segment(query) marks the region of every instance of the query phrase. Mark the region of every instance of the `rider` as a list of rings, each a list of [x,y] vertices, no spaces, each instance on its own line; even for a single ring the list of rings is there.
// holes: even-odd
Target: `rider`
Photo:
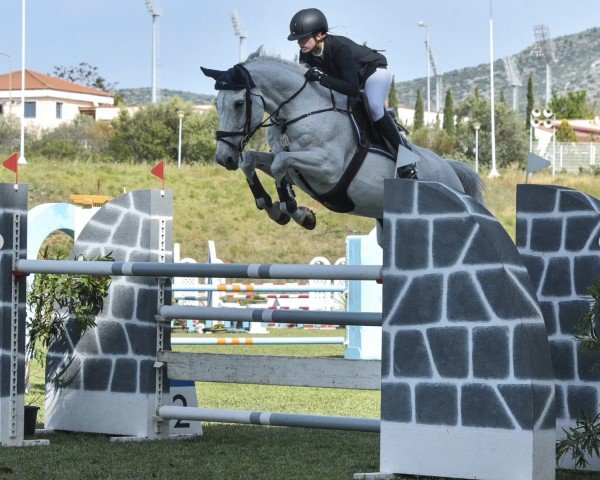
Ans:
[[[299,60],[310,67],[305,76],[310,81],[317,81],[322,85],[350,97],[358,97],[360,88],[364,89],[375,128],[390,144],[398,152],[401,141],[400,134],[392,118],[386,111],[385,106],[392,80],[391,75],[387,69],[387,60],[381,53],[368,47],[359,45],[346,37],[328,34],[328,23],[324,14],[317,8],[309,8],[298,11],[292,18],[290,24],[290,34],[287,38],[291,41],[298,41],[300,52]],[[398,177],[403,178],[416,178],[414,164],[398,168]]]

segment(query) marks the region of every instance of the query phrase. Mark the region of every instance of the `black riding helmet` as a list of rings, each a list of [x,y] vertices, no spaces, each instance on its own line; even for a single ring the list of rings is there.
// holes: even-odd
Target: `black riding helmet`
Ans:
[[[298,11],[292,18],[290,24],[290,35],[286,38],[291,41],[295,41],[318,32],[328,32],[328,23],[326,17],[319,9],[313,8],[309,8]]]

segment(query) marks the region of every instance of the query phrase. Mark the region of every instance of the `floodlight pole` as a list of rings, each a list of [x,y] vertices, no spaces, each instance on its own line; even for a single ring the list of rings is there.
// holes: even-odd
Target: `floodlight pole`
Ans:
[[[494,70],[493,47],[493,25],[492,4],[492,0],[490,0],[490,85],[491,93],[490,97],[491,111],[491,143],[492,165],[491,171],[489,173],[488,178],[494,178],[500,176],[496,166],[496,153],[495,130],[495,110],[494,87]]]
[[[556,172],[556,121],[556,117],[557,116],[553,115],[552,126],[553,124],[553,153],[552,172],[552,176],[554,179]]]
[[[430,37],[429,26],[422,20],[418,22],[418,26],[426,29],[427,34],[426,47],[427,72],[427,111],[429,112],[431,111],[430,98],[430,59],[429,55],[430,41]]]
[[[152,55],[151,78],[152,83],[151,88],[151,103],[156,105],[157,99],[157,46],[158,24],[158,17],[162,15],[162,13],[158,6],[153,5],[153,0],[146,0],[146,4],[148,11],[152,16]]]
[[[546,106],[550,105],[551,87],[551,69],[550,64],[548,61],[546,64],[546,93],[545,91],[546,97]]]
[[[479,132],[481,125],[478,123],[474,123],[473,127],[475,131],[475,172],[479,174]]]
[[[26,12],[26,0],[22,0],[22,44],[21,46],[22,50],[21,61],[22,59],[21,72],[21,106],[22,106],[20,127],[20,156],[18,162],[20,164],[27,164],[25,156],[25,58],[26,42],[25,44],[26,36],[25,24]]]
[[[178,170],[181,170],[181,162],[182,140],[182,124],[185,113],[183,110],[179,110],[178,109],[177,114],[179,121],[178,143]]]
[[[156,15],[152,14],[152,74],[152,79],[151,103],[155,104],[157,100],[157,72],[156,49],[157,17]]]
[[[0,55],[7,57],[8,61],[9,81],[9,115],[12,114],[12,73],[11,60],[11,56],[8,54],[1,52],[0,51]]]

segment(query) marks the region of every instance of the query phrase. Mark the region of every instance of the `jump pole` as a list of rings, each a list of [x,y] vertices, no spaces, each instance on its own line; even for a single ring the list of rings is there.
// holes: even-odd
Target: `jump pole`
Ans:
[[[380,432],[380,420],[376,419],[333,416],[325,416],[264,412],[257,412],[237,410],[225,410],[172,406],[159,407],[158,416],[165,420],[189,420],[243,424],[326,429],[371,432]]]
[[[191,346],[216,345],[343,345],[345,341],[345,337],[290,337],[268,338],[225,337],[223,338],[199,338],[177,337],[171,337],[171,345],[187,345]]]
[[[252,264],[207,264],[144,262],[102,262],[62,260],[21,260],[16,261],[15,272],[24,274],[41,273],[91,275],[124,276],[145,276],[162,278],[179,277],[255,278],[266,279],[285,279],[292,278],[304,280],[316,279],[321,280],[372,280],[381,281],[382,275],[382,267],[377,265],[366,266],[348,265],[342,265]]]
[[[328,292],[339,293],[344,292],[348,289],[342,286],[328,285],[319,286],[305,285],[271,285],[249,284],[201,284],[191,287],[175,287],[171,289],[174,292],[215,292],[248,293],[295,293],[318,292]]]
[[[159,309],[159,315],[155,318],[159,321],[168,321],[176,319],[201,320],[238,321],[269,323],[314,324],[374,326],[382,326],[382,314],[378,312],[332,312],[296,310],[248,309],[221,307],[164,306]]]

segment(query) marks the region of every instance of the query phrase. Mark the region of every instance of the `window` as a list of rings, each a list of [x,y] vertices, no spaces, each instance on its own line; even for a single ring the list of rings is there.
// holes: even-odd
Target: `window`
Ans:
[[[56,118],[58,119],[62,119],[62,111],[63,103],[59,102],[57,102],[56,105]]]
[[[27,118],[36,118],[36,102],[25,102],[25,112],[24,117]]]

